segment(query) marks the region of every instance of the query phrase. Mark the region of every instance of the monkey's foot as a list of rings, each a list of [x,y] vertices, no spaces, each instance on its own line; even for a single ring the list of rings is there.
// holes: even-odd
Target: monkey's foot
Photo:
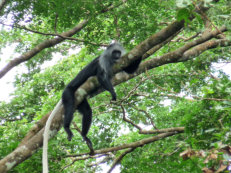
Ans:
[[[83,138],[88,146],[90,150],[90,154],[89,152],[90,155],[94,155],[94,151],[93,146],[91,140],[87,137],[86,136],[84,137]]]

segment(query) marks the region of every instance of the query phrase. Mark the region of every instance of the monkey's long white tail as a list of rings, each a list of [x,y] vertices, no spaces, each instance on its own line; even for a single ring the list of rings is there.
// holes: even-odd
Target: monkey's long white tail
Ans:
[[[61,99],[57,104],[53,110],[46,123],[44,132],[43,137],[43,152],[42,159],[43,169],[43,173],[47,173],[49,172],[48,167],[48,154],[47,152],[48,148],[49,132],[51,124],[51,123],[53,119],[60,107],[62,103]]]

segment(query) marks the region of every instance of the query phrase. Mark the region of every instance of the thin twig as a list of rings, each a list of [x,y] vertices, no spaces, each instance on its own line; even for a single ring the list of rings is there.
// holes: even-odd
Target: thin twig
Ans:
[[[101,156],[105,156],[103,159],[93,163],[86,165],[89,167],[97,166],[106,162],[110,160],[114,157],[114,154],[110,153],[108,153],[104,155]]]
[[[154,123],[151,117],[147,111],[140,109],[135,106],[131,104],[128,104],[136,110],[136,111],[143,112],[147,117],[150,121],[150,122],[152,125],[154,129],[158,129]]]
[[[78,157],[74,159],[73,159],[72,163],[71,163],[67,165],[61,169],[61,172],[65,169],[69,167],[75,163],[76,161],[85,160],[92,158],[95,158],[93,159],[98,158],[109,154],[100,154],[98,155],[93,155],[95,156],[87,155],[89,156]]]
[[[5,23],[0,22],[0,24],[1,24],[5,26],[13,27],[25,30],[33,33],[42,35],[47,36],[51,36],[58,37],[69,40],[72,40],[85,43],[90,44],[95,46],[99,46],[106,47],[109,45],[104,43],[101,44],[93,42],[88,41],[81,39],[70,37],[65,36],[61,34],[55,33],[46,33],[34,30],[31,29],[24,26],[21,26],[17,24],[13,25],[3,24]],[[55,27],[56,29],[56,26]]]
[[[130,97],[132,96],[130,95],[134,95],[133,94],[144,81],[148,79],[143,77],[139,80],[141,81],[134,87],[133,87],[127,95],[127,96],[120,100],[121,103],[128,99]]]
[[[198,11],[200,15],[201,14],[207,21],[209,21],[211,24],[218,32],[220,34],[224,37],[222,38],[225,38],[225,36],[223,32],[219,29],[218,30],[217,25],[216,27],[213,23],[207,16],[203,11],[203,9],[202,11],[198,5],[196,5],[196,2],[192,1],[193,4]]]
[[[125,110],[122,104],[121,106],[123,115],[123,119],[126,123],[127,122],[136,128],[140,131],[142,131],[142,128],[137,125],[127,118],[126,117],[125,113],[126,115]]]

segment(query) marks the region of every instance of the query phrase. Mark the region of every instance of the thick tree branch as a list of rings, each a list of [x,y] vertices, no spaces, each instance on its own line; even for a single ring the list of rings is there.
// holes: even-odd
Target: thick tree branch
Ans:
[[[155,46],[145,53],[142,57],[142,59],[145,59],[152,55],[160,49],[165,45],[170,42],[173,38],[181,32],[181,30],[180,30],[174,34],[167,39],[161,43]]]
[[[199,39],[186,44],[186,45],[174,51],[168,53],[162,56],[146,61],[140,65],[140,67],[135,75],[139,74],[143,72],[144,68],[147,70],[170,63],[174,63],[178,62],[185,61],[189,60],[197,56],[207,49],[210,49],[215,48],[219,46],[224,46],[222,47],[230,46],[230,41],[228,40],[215,40],[207,41],[210,39],[214,38],[219,32],[216,31],[208,33],[206,36],[199,38]],[[224,29],[225,32],[226,30],[226,28],[222,28]],[[130,75],[128,75],[131,77],[134,77]]]
[[[142,134],[158,134],[172,132],[184,131],[185,128],[183,127],[173,127],[171,128],[162,129],[154,130],[143,130],[138,133]]]
[[[8,0],[1,0],[0,5],[0,13],[1,11],[4,7],[7,1]]]
[[[168,26],[157,33],[151,36],[131,50],[129,53],[124,56],[123,61],[122,60],[120,64],[121,65],[117,65],[115,72],[121,71],[121,68],[127,67],[131,62],[140,58],[141,57],[151,49],[161,43],[167,40],[171,37],[177,33],[182,29],[184,25],[184,21],[175,21]],[[117,66],[121,66],[119,67]]]
[[[38,129],[40,129],[33,137],[29,134],[27,135],[29,139],[26,143],[25,137],[22,143],[11,153],[1,160],[0,161],[0,172],[3,173],[8,171],[20,163],[27,159],[36,151],[41,147],[43,142],[43,138],[44,128],[41,129],[40,126]],[[50,130],[50,136],[55,136],[59,130],[62,124],[62,117],[63,113],[62,112],[62,106],[61,101],[55,106],[61,108],[61,109],[55,109],[55,111],[52,111],[56,114],[56,118],[54,119],[53,120],[53,124],[54,123]]]
[[[192,59],[197,56],[204,52],[205,51],[209,49],[212,49],[220,46],[223,47],[231,46],[231,40],[222,39],[220,40],[211,40],[199,45],[195,47],[190,50],[186,51],[183,55],[178,61],[186,61]]]
[[[9,62],[0,72],[0,79],[9,71],[16,66],[26,61],[27,61],[40,52],[46,48],[48,48],[58,44],[66,39],[59,37],[53,39],[47,40],[39,44],[31,50],[25,53],[17,58],[14,59]],[[62,36],[66,37],[70,37],[77,33],[78,32],[86,26],[88,22],[88,20],[84,20],[79,24],[75,26],[75,27],[68,31],[61,34]]]
[[[38,133],[45,125],[48,118],[50,114],[49,112],[48,114],[47,114],[40,119],[40,121],[36,122],[35,125],[34,125],[23,139],[19,145],[20,146],[21,146],[27,143],[28,141],[29,140],[34,137],[34,135]]]

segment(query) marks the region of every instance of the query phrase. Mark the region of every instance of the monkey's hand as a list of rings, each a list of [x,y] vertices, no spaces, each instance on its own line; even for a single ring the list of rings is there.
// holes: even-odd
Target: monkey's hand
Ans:
[[[112,93],[112,101],[116,101],[116,93],[114,93],[116,92]]]
[[[112,101],[116,101],[116,97],[112,97]]]

